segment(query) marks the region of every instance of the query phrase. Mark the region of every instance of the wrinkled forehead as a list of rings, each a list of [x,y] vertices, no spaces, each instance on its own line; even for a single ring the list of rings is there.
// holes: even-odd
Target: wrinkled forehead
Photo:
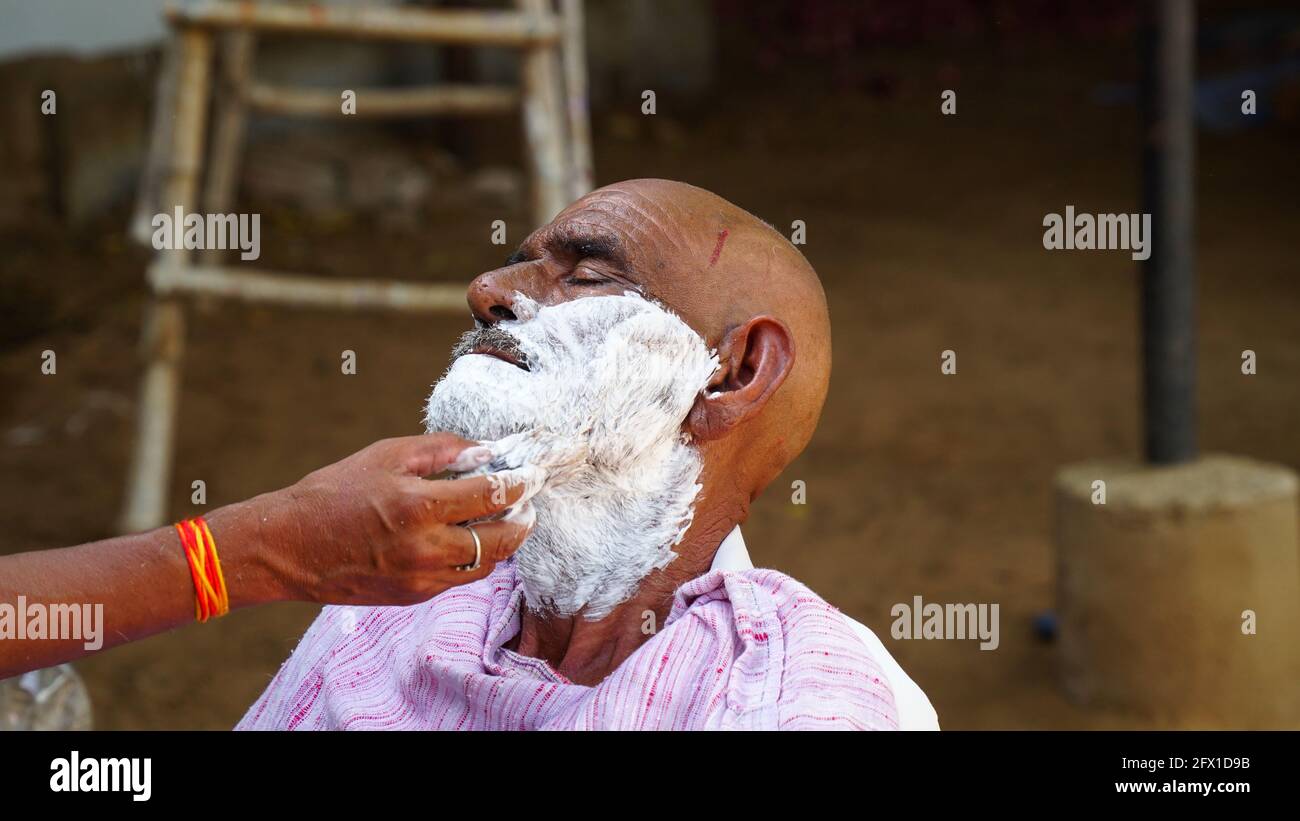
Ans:
[[[574,256],[600,258],[622,271],[636,291],[679,315],[701,333],[707,328],[707,300],[702,298],[712,241],[717,232],[686,203],[668,191],[645,190],[611,186],[590,193],[565,209],[550,223],[537,230],[524,243],[528,246],[570,250]]]
[[[557,228],[569,225],[588,227],[600,227],[622,237],[629,247],[666,254],[687,252],[693,221],[685,205],[666,192],[635,190],[614,185],[592,192],[578,200],[560,213],[551,224]]]

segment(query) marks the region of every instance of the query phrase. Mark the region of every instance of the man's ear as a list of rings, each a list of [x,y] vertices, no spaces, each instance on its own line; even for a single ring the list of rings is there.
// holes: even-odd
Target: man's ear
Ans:
[[[686,420],[687,431],[695,442],[721,438],[746,421],[758,415],[789,374],[795,359],[794,340],[789,328],[780,320],[765,315],[755,317],[727,332],[718,348],[719,366],[702,395],[697,398]]]

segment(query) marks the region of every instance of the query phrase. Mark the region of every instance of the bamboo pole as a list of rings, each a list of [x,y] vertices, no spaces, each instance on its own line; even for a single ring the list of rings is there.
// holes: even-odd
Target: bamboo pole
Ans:
[[[561,12],[563,31],[562,45],[570,145],[572,178],[570,192],[571,198],[576,199],[591,191],[593,186],[593,171],[583,11],[583,0],[561,0]]]
[[[1143,265],[1142,311],[1144,424],[1146,459],[1153,464],[1170,464],[1194,459],[1197,454],[1196,374],[1195,184],[1195,114],[1196,6],[1186,0],[1159,0],[1148,5],[1143,34],[1142,64],[1143,158],[1143,207],[1151,216],[1151,255]]]
[[[560,28],[557,17],[541,8],[530,14],[476,9],[420,9],[380,6],[334,5],[263,5],[247,2],[234,3],[217,0],[203,0],[180,6],[169,6],[166,13],[175,25],[249,29],[258,32],[342,37],[352,39],[381,39],[451,44],[504,46],[521,48],[559,42]]]
[[[532,195],[534,227],[545,224],[563,209],[569,202],[570,179],[567,153],[564,148],[565,126],[561,97],[559,60],[555,48],[537,44],[523,53],[521,64],[523,118],[533,180]],[[534,15],[544,14],[547,0],[515,0],[517,7],[526,13]]]
[[[161,525],[165,519],[172,461],[181,359],[184,342],[184,317],[179,304],[171,300],[153,300],[147,310],[142,341],[145,370],[137,413],[137,429],[132,461],[127,480],[125,506],[118,525],[125,532],[145,531]],[[195,29],[181,29],[175,37],[179,52],[170,166],[161,205],[168,209],[179,206],[188,211],[195,206],[203,149],[213,48],[211,32]],[[159,252],[173,265],[184,266],[190,254],[183,249]]]
[[[356,116],[376,118],[424,115],[472,115],[506,113],[519,106],[519,93],[511,87],[445,85],[441,86],[395,89],[357,89]],[[302,116],[336,116],[340,114],[340,97],[338,91],[290,88],[255,83],[248,91],[247,102],[254,109],[263,113]]]
[[[245,98],[250,78],[254,44],[253,34],[247,31],[232,31],[222,37],[220,53],[220,78],[214,103],[212,146],[209,154],[203,199],[204,211],[208,213],[226,213],[233,202],[246,120]],[[201,255],[204,262],[217,262],[220,258],[221,251],[207,250]]]
[[[379,309],[403,312],[466,312],[466,284],[420,283],[374,280],[332,279],[249,269],[244,267],[194,266],[177,266],[163,261],[149,267],[148,276],[151,286],[159,295],[174,296],[184,294],[213,296],[262,303],[274,303],[304,307],[344,309]]]
[[[180,59],[180,44],[173,38],[169,38],[162,50],[155,96],[149,148],[142,172],[134,210],[129,227],[129,236],[141,245],[149,246],[153,231],[151,220],[158,210],[169,162],[173,138],[173,119]]]

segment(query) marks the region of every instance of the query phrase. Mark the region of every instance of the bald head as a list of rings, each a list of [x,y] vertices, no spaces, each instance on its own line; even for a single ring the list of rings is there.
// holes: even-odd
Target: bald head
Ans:
[[[546,306],[584,297],[635,291],[675,312],[719,352],[720,368],[690,413],[685,426],[705,456],[705,480],[726,476],[737,491],[752,498],[804,449],[813,432],[826,394],[830,365],[830,330],[824,293],[812,267],[786,238],[748,212],[703,189],[677,182],[648,179],[616,183],[588,194],[528,237],[504,267],[480,275],[469,287],[469,304],[477,320],[489,324],[512,318],[516,291]]]

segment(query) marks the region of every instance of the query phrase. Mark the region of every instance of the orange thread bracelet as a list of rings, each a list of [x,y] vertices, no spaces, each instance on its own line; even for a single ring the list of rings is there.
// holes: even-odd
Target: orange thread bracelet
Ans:
[[[219,617],[229,612],[229,598],[214,539],[207,524],[202,517],[182,521],[174,526],[179,535],[187,560],[196,595],[196,619],[201,623],[214,616]]]

